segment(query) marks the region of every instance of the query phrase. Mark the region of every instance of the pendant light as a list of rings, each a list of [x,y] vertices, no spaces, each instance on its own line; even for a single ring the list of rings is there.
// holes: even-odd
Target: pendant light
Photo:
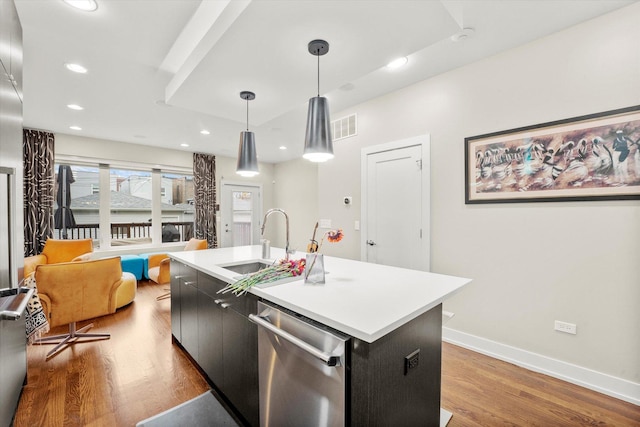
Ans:
[[[240,133],[240,137],[236,173],[245,177],[252,177],[259,174],[255,141],[255,137],[254,133],[249,131],[249,112],[248,105],[249,101],[255,99],[255,93],[248,91],[243,91],[239,94],[241,98],[247,101],[247,130]]]
[[[308,52],[318,57],[318,96],[311,98],[309,101],[304,153],[303,157],[313,162],[324,162],[334,157],[333,150],[330,119],[328,103],[326,97],[320,97],[320,77],[319,60],[320,56],[326,54],[329,49],[329,43],[323,40],[313,40],[308,45]]]

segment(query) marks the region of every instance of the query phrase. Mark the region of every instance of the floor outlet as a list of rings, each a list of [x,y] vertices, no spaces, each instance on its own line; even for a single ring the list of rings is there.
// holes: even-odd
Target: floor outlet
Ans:
[[[557,331],[574,335],[577,334],[577,328],[576,324],[569,323],[555,320],[554,329]]]

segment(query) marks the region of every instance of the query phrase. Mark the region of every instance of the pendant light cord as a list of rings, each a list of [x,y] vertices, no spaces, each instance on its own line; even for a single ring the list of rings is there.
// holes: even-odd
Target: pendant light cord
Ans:
[[[247,131],[249,131],[248,127],[249,121],[249,111],[248,109],[249,99],[247,96],[246,101],[247,106],[246,109],[247,125]]]
[[[320,50],[319,47],[316,51],[317,61],[317,81],[318,93],[318,97],[320,96],[319,91],[320,93],[320,78],[319,73],[320,75],[319,62],[320,54]]]

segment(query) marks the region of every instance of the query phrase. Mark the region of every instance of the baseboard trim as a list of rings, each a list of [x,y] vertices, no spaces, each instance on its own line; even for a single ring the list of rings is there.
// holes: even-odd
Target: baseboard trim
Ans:
[[[542,355],[487,339],[445,327],[443,327],[443,341],[481,353],[494,358],[508,362],[527,369],[547,375],[596,391],[621,400],[640,406],[640,384],[626,380]]]

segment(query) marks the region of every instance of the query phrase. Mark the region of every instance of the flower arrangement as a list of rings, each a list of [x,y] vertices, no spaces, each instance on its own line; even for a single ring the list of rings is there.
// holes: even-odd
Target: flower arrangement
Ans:
[[[286,260],[282,259],[276,264],[264,268],[256,272],[246,275],[234,283],[228,285],[216,293],[224,293],[231,292],[237,296],[240,296],[247,292],[250,288],[258,284],[273,282],[285,278],[295,276],[300,276],[304,272],[306,259],[292,260]]]

